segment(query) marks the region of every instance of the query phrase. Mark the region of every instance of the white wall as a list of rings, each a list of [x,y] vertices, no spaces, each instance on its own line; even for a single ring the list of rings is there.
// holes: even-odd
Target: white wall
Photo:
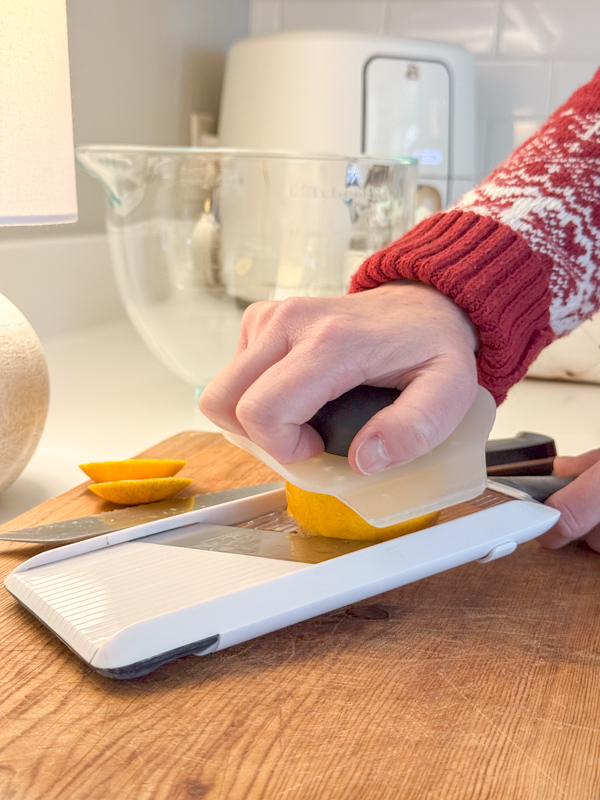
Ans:
[[[188,145],[188,122],[190,111],[217,114],[226,49],[235,41],[248,35],[249,0],[67,0],[67,9],[75,144],[123,144]],[[71,225],[15,228],[0,228],[0,290],[22,310],[43,340],[90,325],[111,321],[125,315],[115,290],[104,232],[104,197],[100,184],[77,168],[79,221]]]
[[[476,67],[479,147],[478,162],[479,177],[483,177],[535,129],[575,88],[588,80],[600,63],[600,0],[251,0],[250,33],[257,35],[295,29],[337,29],[447,41],[464,45],[474,56]]]

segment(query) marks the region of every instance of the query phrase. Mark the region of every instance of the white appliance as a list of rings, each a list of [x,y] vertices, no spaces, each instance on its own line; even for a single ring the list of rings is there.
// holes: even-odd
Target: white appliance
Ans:
[[[226,64],[218,132],[219,144],[224,147],[296,151],[307,153],[366,154],[380,156],[411,156],[419,159],[419,204],[431,212],[458,200],[475,182],[475,127],[473,62],[469,53],[460,46],[440,42],[366,35],[351,32],[299,31],[241,40],[230,49]]]

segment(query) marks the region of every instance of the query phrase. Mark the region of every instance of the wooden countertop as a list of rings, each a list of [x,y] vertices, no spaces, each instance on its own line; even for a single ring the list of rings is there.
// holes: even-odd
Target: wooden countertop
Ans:
[[[600,556],[577,544],[557,552],[542,550],[534,541],[499,561],[464,566],[206,657],[186,657],[136,681],[116,682],[96,675],[3,590],[1,595],[0,797],[15,800],[271,800],[422,800],[597,800],[600,780]],[[274,479],[269,469],[213,434],[188,431],[146,451],[146,456],[188,458],[184,473],[194,478],[191,494]],[[2,527],[11,529],[109,508],[81,486],[30,511]],[[40,548],[0,542],[1,578]]]

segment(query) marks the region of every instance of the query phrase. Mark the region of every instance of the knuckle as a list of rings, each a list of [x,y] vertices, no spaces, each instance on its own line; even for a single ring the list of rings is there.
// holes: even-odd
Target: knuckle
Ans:
[[[271,301],[258,301],[253,303],[252,303],[245,308],[242,315],[242,324],[249,324],[256,318],[264,314],[268,309],[271,304]]]
[[[581,537],[585,532],[581,527],[568,505],[558,502],[548,503],[561,513],[561,517],[552,530],[553,534],[561,541],[566,544]]]
[[[278,302],[273,312],[273,323],[286,329],[301,337],[310,336],[311,341],[319,342],[329,340],[341,329],[341,323],[337,315],[332,313],[330,308],[323,302],[322,298],[300,297],[291,297]]]
[[[443,415],[435,414],[421,407],[417,407],[413,404],[411,407],[411,414],[412,422],[408,433],[414,438],[415,442],[427,447],[431,447],[438,443],[443,439],[442,430],[445,424],[445,419]]]
[[[269,301],[252,321],[252,328],[255,332],[256,337],[261,336],[266,336],[268,340],[284,340],[289,341],[297,337],[309,327],[310,309],[306,304],[311,298],[293,297],[278,301]]]
[[[305,315],[307,307],[310,303],[310,298],[300,297],[291,297],[274,303],[273,312],[273,318],[274,322],[286,324],[290,321],[296,322],[297,320]]]
[[[253,397],[243,397],[238,403],[236,409],[236,416],[246,431],[263,431],[272,426],[273,420],[273,415],[269,405]]]
[[[215,387],[208,387],[201,395],[198,402],[198,405],[201,412],[210,418],[220,417],[225,414],[226,409],[230,403],[230,399],[228,393]]]
[[[411,416],[410,425],[391,420],[386,426],[386,430],[384,434],[385,445],[392,460],[392,465],[409,461],[426,453],[438,444],[442,439],[437,425],[434,420],[423,414]]]
[[[435,421],[422,414],[414,420],[412,424],[404,433],[404,448],[409,449],[413,452],[420,455],[426,452],[439,443],[441,438],[438,427]]]
[[[338,318],[333,316],[325,316],[318,319],[313,328],[313,334],[316,341],[330,344],[335,343],[340,336],[343,335],[343,326]]]
[[[260,301],[251,304],[245,308],[242,315],[241,322],[241,332],[242,336],[246,336],[255,329],[266,324],[272,315],[273,311],[273,301]]]
[[[363,353],[364,349],[363,344],[358,342],[355,335],[357,331],[350,331],[344,319],[336,315],[324,313],[308,320],[304,331],[305,337],[309,339],[311,345],[317,352],[336,353],[335,362],[340,366],[342,361],[353,362],[359,348]]]

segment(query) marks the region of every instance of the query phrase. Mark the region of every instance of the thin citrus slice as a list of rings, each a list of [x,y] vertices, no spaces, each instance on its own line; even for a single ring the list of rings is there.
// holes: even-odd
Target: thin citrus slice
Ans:
[[[172,498],[189,485],[193,481],[188,478],[165,477],[167,478],[154,478],[134,480],[124,480],[91,484],[87,487],[101,497],[111,502],[126,505],[135,505],[160,501]]]
[[[172,477],[187,463],[183,460],[163,459],[128,459],[119,461],[92,462],[79,465],[83,472],[94,481],[101,482],[109,482],[114,481]]]
[[[439,512],[431,513],[386,527],[378,528],[371,525],[342,501],[333,496],[304,490],[286,482],[286,492],[289,514],[304,533],[334,538],[368,541],[382,541],[413,532],[432,525],[439,516]]]

